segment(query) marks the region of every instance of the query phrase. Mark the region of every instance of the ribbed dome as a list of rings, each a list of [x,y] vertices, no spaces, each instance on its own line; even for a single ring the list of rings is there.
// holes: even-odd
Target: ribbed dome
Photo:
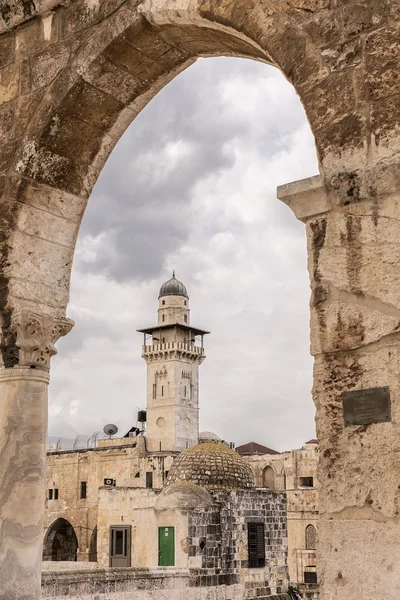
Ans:
[[[186,288],[183,283],[176,279],[174,271],[171,279],[170,279],[161,286],[159,294],[159,298],[163,296],[172,295],[176,295],[183,296],[188,298],[188,294]]]
[[[254,480],[251,468],[238,453],[223,444],[212,442],[196,445],[182,452],[175,460],[170,469],[165,485],[167,487],[182,481],[191,482],[199,486],[208,489],[245,489],[254,488]]]

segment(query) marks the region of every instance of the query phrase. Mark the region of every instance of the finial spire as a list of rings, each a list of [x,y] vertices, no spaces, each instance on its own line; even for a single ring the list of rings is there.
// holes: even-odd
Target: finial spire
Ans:
[[[175,278],[175,270],[173,270],[173,278]]]

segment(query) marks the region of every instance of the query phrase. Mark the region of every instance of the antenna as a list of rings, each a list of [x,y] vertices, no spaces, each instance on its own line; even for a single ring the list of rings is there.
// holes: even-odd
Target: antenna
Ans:
[[[108,435],[109,435],[109,439],[111,439],[111,436],[115,435],[118,431],[118,427],[116,425],[112,424],[107,424],[103,429],[104,433]]]

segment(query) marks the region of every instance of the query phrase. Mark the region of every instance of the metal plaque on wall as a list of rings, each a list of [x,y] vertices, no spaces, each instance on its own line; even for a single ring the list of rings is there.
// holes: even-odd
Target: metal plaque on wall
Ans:
[[[391,412],[389,387],[383,387],[373,388],[351,391],[342,393],[342,400],[345,426],[360,425],[375,423],[386,422],[391,421]]]

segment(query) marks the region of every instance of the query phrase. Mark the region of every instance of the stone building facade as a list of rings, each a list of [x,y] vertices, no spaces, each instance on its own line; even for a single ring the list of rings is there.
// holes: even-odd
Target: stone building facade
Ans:
[[[114,582],[113,568],[131,568],[145,580],[140,583],[141,589],[152,589],[152,578],[143,577],[144,570],[153,570],[155,579],[162,577],[163,569],[172,568],[166,588],[171,590],[172,597],[179,598],[183,588],[187,588],[188,598],[224,598],[234,600],[272,599],[286,593],[289,581],[287,563],[287,517],[286,496],[284,492],[255,488],[251,469],[235,451],[219,443],[207,442],[191,448],[181,453],[172,465],[162,490],[125,486],[103,486],[99,488],[97,523],[97,562],[96,575],[91,569],[79,571],[80,590],[86,590],[88,599],[93,599],[96,591],[109,590],[110,581]],[[78,581],[75,569],[66,572],[63,564],[59,574],[51,569],[43,574],[44,597],[60,597],[69,584],[68,593],[73,598]],[[121,564],[122,557],[113,551],[113,532],[124,532],[125,537],[121,547],[125,562]],[[163,552],[161,536],[169,536],[171,550]],[[146,594],[137,591],[138,600],[147,598]],[[105,581],[103,573],[109,572],[109,578]],[[176,576],[176,587],[172,584]]]
[[[318,482],[317,478],[318,452],[318,441],[314,439],[308,441],[302,448],[279,453],[258,444],[250,443],[236,449],[251,467],[253,472],[256,485],[270,489],[285,491],[287,498],[288,542],[288,564],[291,583],[298,584],[304,583],[313,585],[318,582],[316,549],[318,522],[319,515],[317,501]]]

